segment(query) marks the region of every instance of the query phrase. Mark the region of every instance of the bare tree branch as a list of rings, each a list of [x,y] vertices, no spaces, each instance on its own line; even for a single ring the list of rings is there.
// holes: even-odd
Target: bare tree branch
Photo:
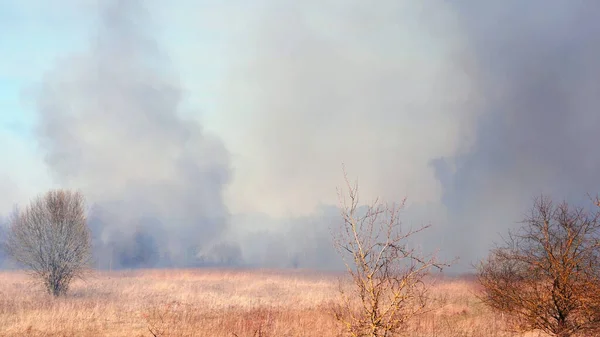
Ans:
[[[334,234],[334,243],[338,252],[343,258],[350,280],[349,286],[341,280],[339,289],[342,303],[334,311],[335,316],[344,326],[349,335],[354,337],[365,336],[389,336],[403,329],[411,318],[426,311],[426,297],[428,286],[423,281],[433,268],[441,269],[448,265],[437,261],[435,255],[425,256],[421,255],[413,248],[409,248],[408,241],[411,236],[429,227],[425,226],[413,230],[403,231],[401,227],[400,212],[405,204],[405,200],[398,204],[383,204],[377,199],[362,212],[359,209],[358,182],[351,183],[344,169],[346,191],[338,190],[338,194],[343,223],[339,231]]]

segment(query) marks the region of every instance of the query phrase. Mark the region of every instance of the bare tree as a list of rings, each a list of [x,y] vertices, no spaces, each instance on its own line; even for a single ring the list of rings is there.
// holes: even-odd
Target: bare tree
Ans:
[[[600,224],[599,219],[600,213],[587,211],[583,208],[570,206],[565,202],[554,205],[550,199],[542,196],[536,199],[530,215],[523,221],[523,226],[516,231],[512,231],[502,245],[492,250],[488,258],[478,265],[478,279],[483,288],[481,297],[486,304],[507,316],[513,329],[520,332],[540,330],[554,336],[564,337],[573,336],[589,336],[600,331]]]
[[[83,276],[91,256],[91,237],[85,213],[85,202],[82,193],[63,190],[53,190],[35,199],[23,210],[16,209],[10,221],[6,244],[6,249],[8,253],[14,260],[30,269],[34,276],[40,280],[51,295],[58,296],[66,293],[70,283],[74,278]]]
[[[334,234],[334,245],[344,261],[351,281],[349,285],[340,281],[341,304],[335,308],[334,313],[337,320],[343,323],[347,333],[352,337],[367,336],[373,337],[390,336],[403,330],[410,319],[428,310],[426,295],[429,287],[425,280],[432,268],[442,269],[446,264],[438,262],[434,255],[424,256],[408,246],[408,241],[411,236],[429,227],[425,226],[412,230],[402,231],[399,215],[405,203],[404,199],[400,204],[383,204],[376,200],[362,212],[359,206],[358,183],[351,185],[344,170],[345,181],[348,190],[347,195],[338,189],[343,221],[341,230]]]

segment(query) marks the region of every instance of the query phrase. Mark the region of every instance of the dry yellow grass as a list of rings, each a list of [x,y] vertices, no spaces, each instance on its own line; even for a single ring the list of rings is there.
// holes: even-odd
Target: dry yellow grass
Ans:
[[[330,313],[331,304],[337,297],[337,281],[334,275],[296,271],[234,270],[146,270],[130,272],[97,272],[85,281],[75,281],[67,297],[55,299],[47,295],[24,274],[19,272],[0,272],[0,336],[152,336],[149,327],[164,336],[227,336],[252,337],[320,336],[324,337],[341,336],[340,329]],[[414,320],[406,336],[424,336],[447,337],[469,336],[476,337],[501,337],[510,335],[502,331],[502,321],[481,304],[474,295],[475,286],[469,280],[438,280],[431,293],[439,308]]]

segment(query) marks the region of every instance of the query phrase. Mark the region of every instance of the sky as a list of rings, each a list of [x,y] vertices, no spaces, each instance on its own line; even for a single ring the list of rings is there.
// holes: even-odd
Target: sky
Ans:
[[[593,146],[598,140],[597,90],[597,5],[581,2],[545,1],[459,4],[445,1],[292,1],[284,0],[178,1],[58,0],[52,3],[32,0],[1,0],[0,7],[0,149],[5,163],[0,168],[0,215],[52,187],[79,188],[99,210],[95,217],[98,243],[128,246],[116,239],[147,231],[164,251],[183,259],[185,245],[238,245],[245,258],[257,264],[285,265],[298,254],[304,254],[308,266],[316,266],[326,247],[329,207],[338,203],[336,188],[343,185],[342,163],[351,178],[358,178],[362,200],[367,203],[377,197],[392,202],[408,198],[404,219],[408,225],[433,225],[416,243],[430,249],[440,249],[446,257],[460,256],[463,266],[483,256],[496,238],[519,221],[535,196],[543,193],[580,202],[586,193],[597,193],[596,174],[600,159]],[[276,261],[268,251],[286,250],[284,261]]]

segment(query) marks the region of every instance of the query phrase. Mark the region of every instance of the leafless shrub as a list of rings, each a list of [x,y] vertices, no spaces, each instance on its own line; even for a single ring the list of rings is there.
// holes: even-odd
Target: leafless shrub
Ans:
[[[351,185],[344,171],[348,195],[338,191],[342,211],[343,223],[340,231],[334,234],[334,243],[337,250],[344,260],[351,282],[347,285],[340,281],[341,304],[334,309],[335,318],[343,324],[347,333],[352,337],[367,336],[373,337],[390,336],[405,329],[410,319],[427,311],[426,295],[429,287],[423,280],[434,267],[440,269],[448,264],[438,262],[434,255],[424,256],[408,246],[408,238],[430,226],[424,226],[414,230],[402,231],[399,216],[405,201],[398,204],[382,204],[377,200],[366,208],[366,212],[361,216],[358,208],[359,202],[357,183]]]
[[[5,250],[14,260],[30,269],[34,276],[41,281],[49,293],[55,296],[64,295],[67,291],[70,283],[74,278],[83,276],[91,256],[91,239],[85,213],[85,202],[82,193],[63,190],[53,190],[35,199],[23,210],[16,209],[10,220]]]
[[[573,336],[589,336],[599,332],[600,324],[600,212],[589,212],[582,208],[569,206],[566,202],[556,205],[546,196],[536,199],[530,215],[524,220],[523,225],[519,230],[510,232],[503,245],[492,250],[488,258],[478,265],[478,279],[483,288],[481,297],[486,304],[509,317],[512,329],[519,331],[527,331],[540,330],[554,336],[564,337]]]

